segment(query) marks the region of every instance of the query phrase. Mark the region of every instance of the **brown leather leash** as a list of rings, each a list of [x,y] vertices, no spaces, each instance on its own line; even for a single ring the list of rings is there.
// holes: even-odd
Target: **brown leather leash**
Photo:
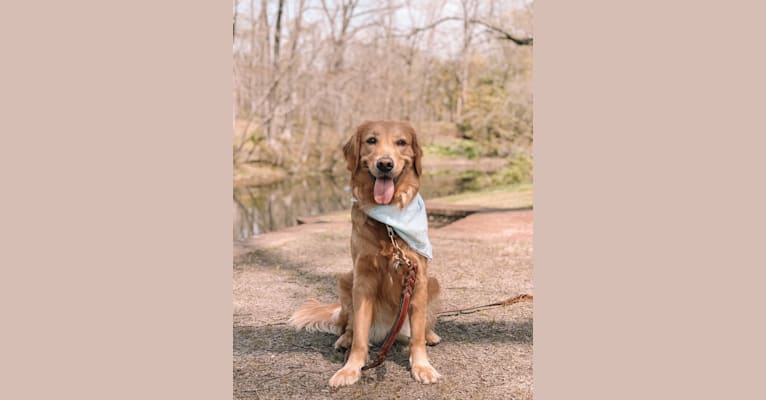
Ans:
[[[436,317],[441,317],[454,316],[474,313],[480,311],[495,307],[515,304],[521,302],[533,302],[533,296],[528,294],[522,294],[506,300],[485,305],[461,309],[447,310],[443,310],[436,313]]]
[[[388,353],[396,339],[405,321],[410,304],[412,293],[416,279],[418,267],[417,261],[410,260],[404,253],[395,240],[393,229],[388,225],[386,225],[388,236],[394,248],[394,259],[393,266],[395,272],[403,264],[407,269],[407,274],[402,285],[402,293],[396,319],[392,327],[389,331],[380,348],[376,353],[375,360],[360,369],[365,370],[377,367],[385,361]],[[346,359],[350,352],[348,351],[346,355]]]

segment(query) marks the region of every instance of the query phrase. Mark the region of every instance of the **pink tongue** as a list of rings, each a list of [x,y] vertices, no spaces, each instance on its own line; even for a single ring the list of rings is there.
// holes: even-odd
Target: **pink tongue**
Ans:
[[[376,179],[374,187],[374,200],[379,204],[389,204],[393,198],[394,192],[394,184],[392,179],[386,179],[380,178]]]

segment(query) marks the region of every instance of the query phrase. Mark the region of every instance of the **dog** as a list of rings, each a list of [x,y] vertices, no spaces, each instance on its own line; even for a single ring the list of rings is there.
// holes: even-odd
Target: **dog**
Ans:
[[[297,329],[326,332],[340,335],[334,345],[336,349],[347,348],[348,356],[344,366],[333,375],[329,382],[330,387],[352,385],[360,379],[361,369],[367,360],[369,342],[378,343],[384,339],[397,316],[406,267],[395,270],[393,263],[394,248],[390,240],[386,226],[369,215],[378,211],[395,214],[417,209],[420,225],[425,225],[425,238],[406,241],[407,235],[396,230],[398,235],[395,239],[407,258],[417,263],[418,267],[408,315],[397,340],[409,340],[411,374],[416,381],[426,384],[436,383],[443,376],[430,364],[425,345],[437,345],[441,339],[434,331],[435,320],[434,305],[439,292],[439,285],[437,279],[427,275],[431,249],[427,237],[427,218],[419,190],[422,171],[422,150],[418,143],[416,133],[411,124],[395,121],[366,121],[359,126],[342,149],[348,169],[351,173],[351,189],[354,200],[351,213],[352,229],[350,244],[353,270],[338,277],[339,304],[322,304],[315,300],[308,300],[293,314],[288,323]],[[401,226],[403,233],[408,226]]]

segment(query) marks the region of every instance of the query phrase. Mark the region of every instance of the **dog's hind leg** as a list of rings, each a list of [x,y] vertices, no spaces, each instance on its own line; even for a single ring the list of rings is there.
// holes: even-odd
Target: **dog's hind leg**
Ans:
[[[342,333],[335,343],[333,348],[338,349],[342,348],[347,349],[351,346],[353,335],[353,305],[352,298],[353,276],[353,272],[342,273],[338,278],[339,298],[341,306],[341,310],[339,320],[343,327]]]
[[[426,332],[425,339],[427,345],[432,346],[437,345],[441,340],[440,336],[435,333],[434,328],[436,321],[435,308],[438,295],[440,290],[440,286],[437,279],[433,277],[428,277],[428,287],[427,291],[428,295],[428,312],[426,318]]]

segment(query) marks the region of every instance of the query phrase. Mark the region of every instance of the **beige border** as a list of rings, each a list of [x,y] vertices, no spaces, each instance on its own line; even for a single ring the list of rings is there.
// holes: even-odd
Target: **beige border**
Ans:
[[[766,37],[763,6],[742,2],[538,2],[535,8],[535,327],[535,397],[539,399],[731,399],[763,397],[761,373],[764,353],[763,294],[764,184],[764,62],[762,37]]]
[[[2,12],[3,61],[0,130],[0,177],[3,181],[0,304],[3,320],[1,398],[231,398],[230,87],[230,4],[126,3],[105,9],[100,2],[65,4],[31,2]],[[744,9],[742,3],[661,2],[579,2],[540,2],[536,6],[535,398],[755,398],[761,393],[763,274],[763,103],[762,10]]]
[[[2,49],[0,140],[0,174],[2,178],[0,269],[0,304],[2,319],[0,398],[103,399],[231,399],[231,252],[231,3],[133,2],[111,3],[91,2],[38,2],[2,7],[0,26]]]

